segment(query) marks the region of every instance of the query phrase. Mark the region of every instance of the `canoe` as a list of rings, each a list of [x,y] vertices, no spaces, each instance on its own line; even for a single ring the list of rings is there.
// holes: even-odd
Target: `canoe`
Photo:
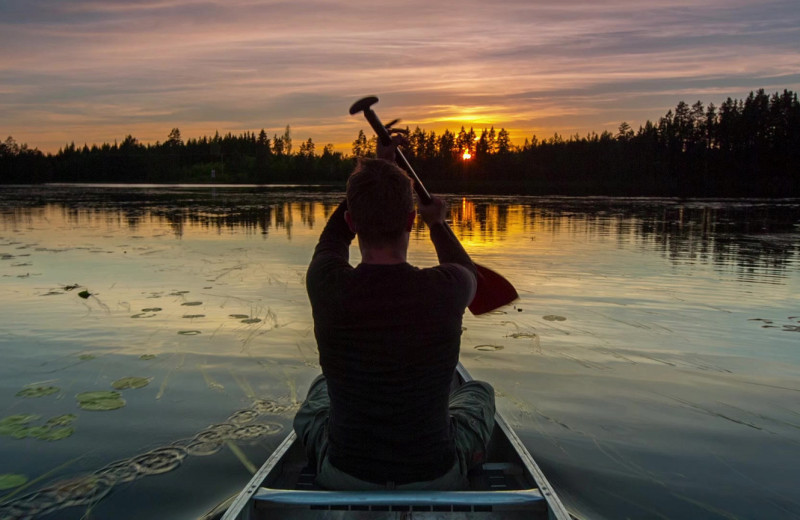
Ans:
[[[497,413],[486,463],[469,474],[470,488],[462,491],[329,491],[318,488],[314,483],[314,469],[307,466],[304,449],[293,431],[288,435],[238,495],[205,516],[203,520],[310,519],[373,520],[420,520],[447,519],[482,520],[501,519],[505,520],[526,519],[570,520],[570,516],[533,458],[501,414]],[[458,375],[461,382],[473,379],[459,362]]]

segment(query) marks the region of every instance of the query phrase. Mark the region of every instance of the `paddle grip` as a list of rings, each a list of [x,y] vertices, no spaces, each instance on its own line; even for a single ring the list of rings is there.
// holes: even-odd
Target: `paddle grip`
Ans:
[[[390,133],[380,120],[375,112],[371,109],[371,105],[379,100],[375,97],[369,97],[358,101],[350,108],[350,113],[354,114],[359,111],[363,112],[365,117],[381,142],[385,146],[392,146],[392,139]],[[422,204],[429,204],[433,199],[402,152],[396,148],[396,161],[413,179],[415,190]]]

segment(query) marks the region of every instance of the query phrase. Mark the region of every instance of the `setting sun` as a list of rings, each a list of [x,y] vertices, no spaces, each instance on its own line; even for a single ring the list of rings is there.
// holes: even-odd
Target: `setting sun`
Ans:
[[[462,159],[465,160],[470,160],[472,157],[471,152],[470,154],[469,150],[465,150],[462,156]]]

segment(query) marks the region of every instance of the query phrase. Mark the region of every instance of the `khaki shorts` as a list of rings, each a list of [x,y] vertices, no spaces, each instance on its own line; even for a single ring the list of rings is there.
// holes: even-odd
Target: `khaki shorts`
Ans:
[[[465,488],[468,470],[483,462],[494,425],[495,405],[493,388],[487,383],[480,381],[470,381],[460,386],[451,394],[449,407],[453,424],[457,459],[451,469],[439,478],[430,481],[405,484],[396,486],[397,490],[456,490]],[[369,490],[378,490],[395,487],[360,480],[345,473],[333,466],[327,459],[327,431],[330,403],[325,377],[320,375],[312,382],[306,399],[294,419],[294,429],[305,446],[309,461],[315,464],[317,472],[317,483],[326,489]]]

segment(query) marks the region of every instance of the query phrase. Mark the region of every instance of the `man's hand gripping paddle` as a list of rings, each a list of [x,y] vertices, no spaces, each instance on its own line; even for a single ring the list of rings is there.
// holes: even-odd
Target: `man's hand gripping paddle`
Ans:
[[[475,264],[477,271],[477,288],[475,296],[469,308],[473,314],[478,315],[489,312],[512,302],[518,298],[518,293],[508,280],[497,273],[481,265]],[[362,99],[353,104],[349,111],[352,116],[362,111],[383,145],[392,145],[392,139],[388,129],[381,122],[370,106],[378,102],[378,97],[371,96]],[[402,152],[397,148],[396,153],[396,162],[407,171],[414,181],[414,187],[420,200],[424,204],[429,204],[432,198]],[[448,225],[448,230],[452,231]]]

